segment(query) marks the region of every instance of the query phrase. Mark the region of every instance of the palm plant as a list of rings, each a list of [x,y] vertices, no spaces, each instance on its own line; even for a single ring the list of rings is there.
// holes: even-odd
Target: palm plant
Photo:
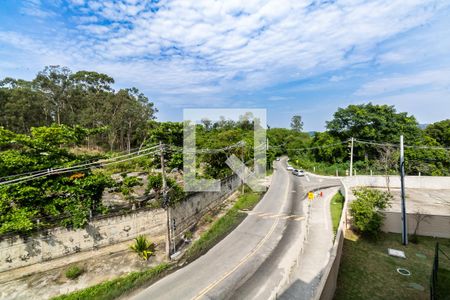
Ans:
[[[139,235],[139,236],[135,238],[135,240],[134,244],[130,245],[130,248],[145,260],[149,260],[150,256],[154,255],[155,249],[155,244],[147,240],[147,238],[143,235]]]

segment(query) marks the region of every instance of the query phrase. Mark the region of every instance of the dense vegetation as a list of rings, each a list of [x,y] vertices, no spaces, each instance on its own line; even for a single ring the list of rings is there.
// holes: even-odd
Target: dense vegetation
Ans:
[[[104,208],[100,200],[104,188],[113,184],[111,178],[102,173],[87,169],[59,175],[51,175],[44,177],[36,177],[31,180],[14,184],[0,186],[0,234],[13,231],[24,232],[56,223],[71,227],[81,227],[87,223],[90,215],[103,212]],[[68,148],[78,144],[88,135],[89,131],[78,127],[55,126],[32,128],[30,135],[19,134],[0,128],[0,176],[6,176],[18,173],[51,168],[58,166],[69,166],[86,160],[98,158],[94,156],[76,155],[70,152]],[[17,177],[3,177],[3,180],[13,179]]]
[[[90,217],[107,211],[100,201],[104,188],[114,186],[132,202],[130,194],[134,186],[142,185],[137,178],[125,176],[128,171],[148,171],[159,168],[160,161],[157,154],[142,155],[135,159],[111,166],[106,170],[87,168],[35,178],[33,172],[60,167],[67,167],[119,155],[118,151],[131,151],[134,147],[141,149],[160,143],[164,144],[167,173],[174,178],[168,179],[172,202],[180,201],[185,196],[175,179],[183,168],[183,122],[158,122],[154,120],[156,109],[147,97],[134,88],[115,91],[112,87],[114,79],[105,74],[86,71],[72,72],[65,67],[49,66],[30,81],[8,78],[0,80],[0,181],[4,182],[25,176],[31,176],[28,181],[0,186],[0,234],[13,231],[21,233],[54,224],[72,227],[83,227]],[[368,104],[340,107],[326,126],[326,131],[312,135],[303,132],[302,116],[293,116],[290,128],[268,128],[266,132],[268,141],[267,162],[269,167],[276,156],[289,155],[292,163],[302,168],[333,175],[337,169],[342,176],[349,167],[349,138],[354,138],[354,168],[360,174],[373,170],[379,174],[398,174],[398,135],[403,134],[409,147],[405,149],[407,174],[438,175],[450,175],[450,150],[450,128],[450,119],[428,125],[423,131],[414,117],[402,112],[397,112],[393,106]],[[207,178],[223,178],[233,173],[224,161],[233,154],[249,163],[253,159],[254,127],[261,129],[252,115],[246,114],[237,121],[222,119],[215,121],[205,119],[196,126],[196,145],[199,150],[196,158],[197,176]],[[159,174],[151,174],[147,191],[153,190],[160,194],[163,183]],[[122,183],[112,182],[111,173],[122,173]],[[159,205],[164,205],[160,196]]]
[[[73,126],[77,125],[90,129],[104,128],[88,138],[85,144],[107,147],[111,150],[121,150],[128,149],[145,141],[147,133],[147,121],[154,118],[156,110],[152,102],[136,88],[121,89],[116,92],[111,86],[115,80],[108,75],[95,72],[81,71],[73,73],[67,68],[58,66],[49,66],[39,73],[30,81],[20,79],[6,78],[0,81],[0,125],[16,133],[30,133],[32,127],[49,126],[53,124]]]
[[[289,156],[302,167],[311,169],[315,166],[324,173],[332,175],[338,170],[342,176],[349,167],[349,152],[350,138],[356,139],[354,146],[354,167],[360,173],[369,174],[370,169],[379,174],[398,173],[399,139],[400,135],[404,135],[405,143],[410,147],[405,148],[406,173],[410,175],[417,175],[420,171],[421,175],[450,175],[450,119],[431,124],[423,131],[414,117],[402,112],[397,112],[394,106],[382,105],[376,105],[369,103],[360,105],[351,105],[346,108],[339,108],[331,121],[327,122],[325,132],[315,134],[310,144],[311,151],[297,151]]]

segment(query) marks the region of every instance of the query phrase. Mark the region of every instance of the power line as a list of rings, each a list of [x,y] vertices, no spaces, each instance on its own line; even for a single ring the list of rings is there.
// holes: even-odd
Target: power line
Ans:
[[[321,146],[308,147],[298,148],[284,148],[281,146],[269,146],[269,148],[283,149],[287,151],[303,151],[316,149],[329,148],[344,144],[348,142],[349,141],[343,141],[341,142],[332,144]]]
[[[6,185],[25,182],[43,177],[50,175],[55,175],[84,170],[88,169],[92,167],[95,168],[104,167],[112,164],[119,163],[135,159],[144,156],[150,155],[158,152],[158,150],[152,152],[148,152],[158,147],[159,146],[154,146],[145,149],[124,155],[119,156],[114,158],[102,161],[97,161],[92,163],[79,165],[65,168],[49,169],[40,172],[32,175],[14,179],[1,182],[0,181],[0,185]],[[120,160],[116,160],[119,158],[128,157],[126,156],[136,155]],[[142,152],[144,154],[138,154]]]
[[[386,146],[390,147],[399,148],[400,146],[401,145],[384,142],[379,142],[369,141],[358,139],[354,139],[354,141],[362,144],[366,144],[378,146]],[[450,150],[450,147],[427,146],[411,145],[404,145],[404,148],[419,149],[439,150]]]

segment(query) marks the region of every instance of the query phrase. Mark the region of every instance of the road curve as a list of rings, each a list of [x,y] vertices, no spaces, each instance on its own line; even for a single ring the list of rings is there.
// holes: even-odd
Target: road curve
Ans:
[[[258,204],[238,227],[208,252],[195,261],[160,280],[131,298],[136,300],[155,299],[267,299],[276,297],[278,291],[288,278],[297,258],[302,245],[305,223],[306,194],[305,185],[308,190],[319,185],[328,185],[327,181],[318,183],[314,178],[302,179],[295,177],[286,170],[286,157],[275,163],[275,169],[270,188]]]

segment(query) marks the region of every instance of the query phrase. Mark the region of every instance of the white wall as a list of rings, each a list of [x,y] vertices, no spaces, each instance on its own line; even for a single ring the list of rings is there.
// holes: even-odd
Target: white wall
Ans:
[[[405,176],[405,188],[440,189],[450,189],[450,177],[428,176]],[[344,177],[342,180],[345,185],[349,188],[356,186],[384,187],[386,187],[386,176],[353,176],[351,177]],[[390,176],[390,181],[389,186],[395,188],[400,188],[400,176]]]

